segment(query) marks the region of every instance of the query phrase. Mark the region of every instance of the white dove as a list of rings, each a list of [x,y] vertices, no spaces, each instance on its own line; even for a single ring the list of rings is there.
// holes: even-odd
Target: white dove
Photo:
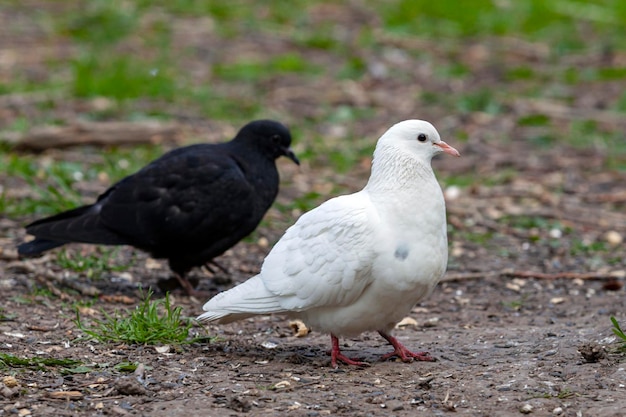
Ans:
[[[434,361],[427,352],[412,352],[390,334],[396,323],[406,316],[417,303],[430,294],[446,270],[448,253],[444,196],[431,167],[431,157],[442,152],[460,157],[459,151],[441,140],[434,126],[423,120],[407,120],[394,125],[377,141],[369,181],[362,191],[331,199],[303,215],[289,228],[264,260],[260,273],[241,284],[210,299],[203,307],[204,313],[198,317],[199,321],[226,323],[260,314],[281,313],[300,319],[315,330],[330,333],[332,342],[331,365],[336,368],[338,360],[349,365],[368,365],[341,354],[338,336],[354,336],[366,331],[376,331],[394,347],[394,352],[384,355],[383,360],[396,355],[406,363],[413,360]]]

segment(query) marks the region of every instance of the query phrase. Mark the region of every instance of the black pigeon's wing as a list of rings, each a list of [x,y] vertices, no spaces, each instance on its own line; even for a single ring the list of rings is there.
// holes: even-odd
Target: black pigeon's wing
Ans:
[[[256,192],[246,179],[240,166],[227,154],[204,150],[201,146],[159,159],[132,176],[126,178],[114,186],[110,193],[105,195],[100,215],[102,222],[111,230],[127,239],[130,244],[147,250],[158,256],[167,256],[171,252],[195,245],[207,245],[213,240],[221,239],[224,234],[233,234],[256,211]]]

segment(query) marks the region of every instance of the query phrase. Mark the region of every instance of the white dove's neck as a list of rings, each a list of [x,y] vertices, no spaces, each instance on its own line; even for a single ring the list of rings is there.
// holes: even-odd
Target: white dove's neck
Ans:
[[[413,155],[403,152],[394,152],[389,149],[377,149],[374,154],[370,178],[365,188],[370,192],[398,192],[402,190],[415,192],[423,188],[428,189],[433,183],[438,186],[436,179],[429,160],[425,161],[419,159]]]

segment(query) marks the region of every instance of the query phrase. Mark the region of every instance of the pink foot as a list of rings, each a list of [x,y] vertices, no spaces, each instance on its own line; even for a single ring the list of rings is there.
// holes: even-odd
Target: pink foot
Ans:
[[[408,349],[403,345],[394,337],[385,333],[386,332],[379,331],[379,334],[384,338],[394,347],[394,351],[390,353],[386,354],[382,356],[382,361],[391,358],[389,357],[397,356],[404,362],[412,362],[413,360],[424,361],[436,361],[436,359],[430,356],[428,352],[413,352]]]
[[[331,366],[335,369],[339,368],[338,367],[337,361],[340,361],[348,365],[363,366],[369,366],[368,363],[349,358],[341,353],[339,345],[339,340],[335,335],[331,334],[332,347],[331,352]]]

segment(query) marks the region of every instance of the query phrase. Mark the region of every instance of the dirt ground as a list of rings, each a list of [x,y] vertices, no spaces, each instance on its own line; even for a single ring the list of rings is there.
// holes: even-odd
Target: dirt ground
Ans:
[[[413,363],[378,360],[390,348],[374,333],[342,341],[346,354],[372,363],[368,368],[330,367],[330,336],[314,332],[297,338],[284,317],[259,317],[224,326],[193,327],[191,336],[206,336],[202,341],[169,348],[102,343],[86,340],[74,322],[76,304],[85,318],[102,318],[102,312],[133,308],[140,301],[140,288],[154,288],[157,297],[164,296],[156,283],[169,276],[166,265],[124,247],[118,254],[120,264],[134,256],[133,266],[126,272],[107,272],[97,279],[60,268],[55,262],[57,251],[35,260],[17,260],[15,245],[24,239],[23,225],[33,218],[0,218],[0,353],[27,358],[77,359],[85,368],[0,366],[0,416],[246,416],[277,415],[300,416],[429,416],[452,415],[489,416],[621,416],[626,414],[626,360],[611,330],[611,315],[626,327],[626,258],[622,240],[626,235],[626,172],[607,167],[616,162],[624,167],[624,156],[593,144],[583,147],[557,141],[548,146],[538,146],[527,139],[536,128],[521,128],[515,121],[538,110],[511,100],[497,117],[482,111],[459,115],[415,98],[423,85],[446,96],[478,86],[519,91],[526,87],[506,84],[496,75],[500,67],[526,60],[548,72],[550,63],[539,61],[526,48],[507,53],[510,39],[488,45],[473,44],[439,53],[435,42],[418,40],[419,48],[432,51],[434,63],[421,63],[414,73],[412,60],[398,56],[398,49],[413,47],[409,41],[381,38],[381,52],[370,61],[388,65],[413,80],[409,87],[397,76],[335,82],[334,58],[315,50],[309,58],[329,70],[327,82],[292,76],[271,80],[265,100],[273,115],[291,122],[316,117],[325,103],[371,107],[374,116],[347,128],[353,135],[373,144],[379,133],[395,121],[414,114],[432,121],[449,143],[461,151],[462,159],[440,157],[433,163],[443,185],[453,178],[474,178],[467,185],[446,187],[451,255],[447,275],[430,298],[417,305],[406,324],[394,332],[408,347],[429,352],[438,361]],[[284,213],[275,207],[267,214],[271,222],[218,259],[230,273],[195,271],[200,290],[210,295],[240,283],[258,270],[265,253],[299,213]],[[336,184],[349,191],[358,190],[367,180],[369,160],[366,156],[346,173],[337,174],[318,160],[298,168],[288,163],[279,163],[283,183],[278,202],[284,205],[311,190],[320,191],[319,202],[331,196]],[[598,97],[614,97],[615,84],[607,83],[570,86],[573,112],[563,114],[561,106],[549,109],[554,129],[567,130],[572,116],[594,107],[606,135],[625,129],[624,120],[602,112]],[[23,113],[37,120],[44,111],[69,121],[93,103],[72,100],[43,109],[13,99],[0,117],[5,127]],[[278,33],[275,40],[263,36],[240,39],[208,37],[209,46],[225,56],[235,41],[242,51],[273,51],[292,47]],[[22,52],[43,41],[40,33],[26,31],[18,46],[0,42],[14,56],[15,68],[30,66],[42,77],[41,61]],[[468,60],[474,78],[462,82],[432,81],[437,62],[451,59]],[[215,136],[215,126],[197,116],[172,112],[191,137]],[[171,299],[189,318],[199,315],[204,300],[174,292]],[[335,138],[329,144],[340,142],[347,127],[330,123],[320,125],[318,134]],[[48,54],[73,54],[62,39],[48,39],[43,49]],[[41,158],[80,159],[79,149],[44,152]],[[340,14],[347,29],[360,18],[376,25],[372,15]],[[572,58],[573,65],[607,59],[601,52]],[[25,185],[0,173],[5,193]],[[125,362],[141,364],[136,372],[124,372],[115,366]],[[98,248],[75,245],[67,250],[88,253]],[[173,26],[175,31],[194,26],[180,19]],[[96,193],[104,189],[102,184],[80,184]],[[460,130],[467,135],[464,141],[454,140]]]
[[[395,332],[406,345],[429,352],[439,360],[433,363],[381,362],[377,359],[389,349],[376,334],[343,341],[346,352],[371,363],[370,368],[329,368],[329,337],[314,332],[305,338],[295,337],[286,319],[279,317],[261,317],[230,325],[193,329],[194,334],[217,336],[216,340],[177,347],[161,354],[150,346],[108,345],[78,339],[71,303],[87,298],[76,291],[60,291],[58,297],[33,293],[34,286],[45,286],[52,276],[61,279],[65,273],[50,262],[54,254],[27,263],[15,259],[11,240],[3,239],[2,282],[3,309],[9,317],[0,323],[1,352],[27,357],[74,358],[94,367],[90,373],[61,374],[57,368],[2,370],[16,377],[19,389],[1,401],[0,413],[11,415],[25,409],[36,415],[148,415],[152,416],[233,415],[441,415],[453,412],[470,415],[517,415],[526,407],[533,415],[622,416],[626,399],[626,375],[623,353],[617,351],[609,316],[625,322],[626,302],[621,286],[625,266],[621,246],[606,251],[601,258],[594,254],[569,255],[576,239],[603,239],[607,230],[625,233],[626,218],[610,204],[596,204],[595,198],[623,187],[623,177],[608,182],[604,174],[585,171],[589,157],[567,153],[568,177],[586,176],[587,180],[555,198],[554,188],[568,188],[563,175],[524,170],[507,185],[448,192],[451,232],[451,260],[447,277],[431,297],[413,310],[413,322]],[[156,287],[156,280],[167,277],[167,269],[139,254],[132,270],[91,281],[74,273],[70,279],[96,289],[101,298],[92,309],[120,309],[128,306],[114,302],[124,296],[138,302],[137,284]],[[244,279],[257,269],[266,249],[252,242],[241,244],[220,259],[232,274],[217,273],[218,281],[198,273],[201,291],[216,292]],[[543,210],[543,216],[570,225],[572,230],[557,239],[553,229],[510,228],[494,221],[510,213],[531,213]],[[174,292],[174,301],[189,317],[199,313],[203,302]],[[144,372],[126,374],[111,367],[124,361],[144,364]],[[496,229],[487,244],[473,242],[469,233],[482,234],[490,229]],[[3,235],[14,235],[20,223],[3,219]],[[50,396],[59,391],[74,391],[78,397],[70,400]],[[445,168],[455,162],[438,160],[440,176],[450,175]],[[557,156],[545,155],[553,164],[564,160],[562,151]],[[281,232],[269,230],[267,236],[271,242]],[[564,271],[574,271],[573,276],[558,277]]]

